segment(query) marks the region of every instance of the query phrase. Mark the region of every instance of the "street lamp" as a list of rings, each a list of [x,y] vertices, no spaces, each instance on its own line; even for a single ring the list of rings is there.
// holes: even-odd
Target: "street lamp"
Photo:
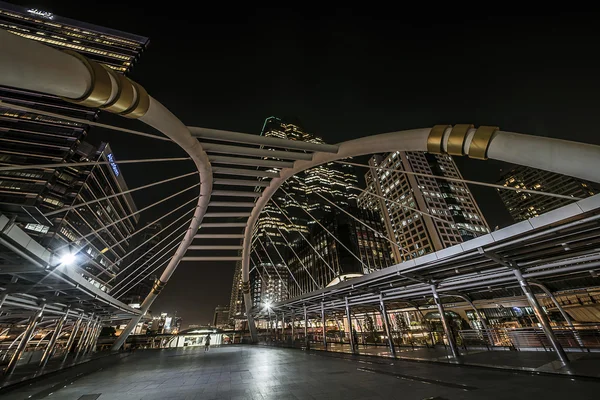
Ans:
[[[68,252],[61,256],[60,260],[60,264],[68,266],[73,264],[76,260],[76,255],[72,253]]]

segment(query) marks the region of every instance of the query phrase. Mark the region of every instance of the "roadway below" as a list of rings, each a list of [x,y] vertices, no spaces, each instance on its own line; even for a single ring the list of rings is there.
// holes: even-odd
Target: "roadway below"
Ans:
[[[76,400],[113,399],[123,400],[142,399],[406,399],[412,400],[435,399],[529,399],[538,397],[546,400],[571,398],[575,399],[596,398],[600,390],[600,380],[528,374],[463,366],[414,362],[328,352],[307,352],[294,349],[234,345],[212,348],[206,354],[202,347],[155,350],[139,350],[127,357],[102,359],[81,365],[6,393],[0,393],[1,399],[72,399]]]

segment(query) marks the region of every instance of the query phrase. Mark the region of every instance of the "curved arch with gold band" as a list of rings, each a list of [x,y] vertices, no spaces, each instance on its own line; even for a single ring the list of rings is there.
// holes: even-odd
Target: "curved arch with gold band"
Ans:
[[[427,139],[427,151],[434,154],[447,154],[459,156],[466,155],[471,158],[485,160],[488,158],[488,149],[494,135],[500,128],[496,126],[482,126],[476,129],[472,124],[458,124],[453,127],[449,125],[437,125],[432,128]]]
[[[91,78],[91,84],[88,90],[82,97],[76,99],[72,99],[61,97],[65,101],[89,107],[100,108],[111,113],[115,113],[127,118],[138,119],[144,116],[147,112],[150,106],[150,99],[148,94],[142,86],[124,76],[113,71],[109,68],[87,58],[75,52],[65,50],[64,52],[72,56],[78,60],[86,67],[90,74]]]

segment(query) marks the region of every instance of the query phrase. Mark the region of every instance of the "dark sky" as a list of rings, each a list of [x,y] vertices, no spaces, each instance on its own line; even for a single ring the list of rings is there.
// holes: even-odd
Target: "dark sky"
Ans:
[[[468,123],[499,126],[504,130],[600,144],[597,128],[600,93],[597,14],[544,14],[540,9],[529,15],[517,15],[514,10],[439,8],[427,3],[420,9],[412,2],[389,9],[327,9],[323,8],[271,9],[238,8],[237,3],[227,3],[221,8],[202,2],[161,2],[28,1],[12,2],[49,11],[55,14],[150,37],[151,44],[131,76],[188,125],[258,133],[265,118],[271,115],[299,117],[306,129],[333,143],[376,133],[445,124]],[[152,310],[177,312],[184,317],[184,324],[209,322],[216,304],[228,304],[233,266],[184,263],[179,268]],[[117,155],[120,159],[179,153],[155,142],[121,135],[109,137]],[[511,223],[493,189],[472,188],[491,227]],[[459,165],[465,178],[493,182],[505,166],[500,162],[459,159]],[[127,171],[128,184],[133,187],[158,179],[154,174]],[[167,176],[180,172],[173,166],[160,172]]]

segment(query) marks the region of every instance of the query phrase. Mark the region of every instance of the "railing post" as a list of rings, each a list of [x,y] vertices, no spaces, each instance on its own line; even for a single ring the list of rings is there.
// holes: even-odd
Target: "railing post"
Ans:
[[[530,281],[530,284],[534,285],[542,289],[542,290],[553,302],[565,320],[567,324],[573,332],[575,338],[579,345],[584,352],[584,344],[579,334],[575,328],[569,315],[558,301],[554,295],[546,286],[539,282]]]
[[[324,302],[321,302],[321,317],[323,329],[323,345],[325,350],[327,350],[327,346],[326,329],[326,323],[324,306]]]
[[[304,335],[305,345],[308,349],[309,346],[308,333],[307,325],[308,327],[307,309],[305,303],[303,307],[304,311]]]
[[[527,281],[522,274],[519,268],[513,266],[512,270],[519,283],[519,284],[529,303],[533,309],[539,321],[546,336],[557,354],[560,361],[565,365],[569,365],[569,360],[567,355],[555,335],[551,327],[548,317],[540,305],[532,291]]]
[[[7,375],[11,374],[15,369],[17,364],[27,345],[32,336],[35,329],[42,318],[44,310],[46,305],[42,304],[40,309],[30,318],[28,325],[25,331],[23,336],[4,371],[4,374]]]
[[[455,359],[459,359],[460,355],[455,342],[454,337],[451,331],[449,323],[446,318],[444,311],[443,305],[437,291],[436,283],[430,285],[434,300],[437,306],[441,321],[446,335],[448,339],[448,343],[452,354]]]
[[[62,318],[58,320],[54,331],[50,340],[44,352],[40,361],[39,366],[43,368],[45,367],[48,361],[52,356],[56,342],[68,317],[69,311],[68,309]]]
[[[91,318],[93,317],[90,316],[83,330],[79,340],[77,344],[77,351],[75,357],[76,358],[78,358],[84,347],[89,332],[92,319]]]
[[[396,353],[394,343],[393,344],[392,332],[390,328],[389,320],[389,316],[388,316],[383,298],[383,294],[380,293],[379,298],[380,305],[380,309],[386,334],[388,338],[388,342],[392,357],[396,358]]]
[[[349,341],[351,345],[351,350],[353,354],[357,353],[356,343],[355,345],[354,340],[352,329],[352,327],[351,312],[347,296],[346,298],[345,296],[345,302],[346,314],[349,332]]]

